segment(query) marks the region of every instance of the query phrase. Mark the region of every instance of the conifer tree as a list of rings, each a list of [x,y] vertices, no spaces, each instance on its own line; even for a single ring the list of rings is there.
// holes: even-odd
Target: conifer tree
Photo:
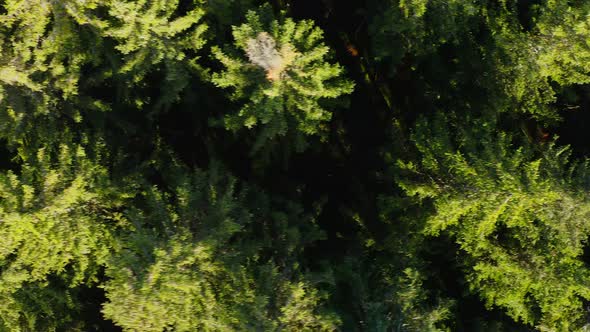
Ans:
[[[562,2],[551,1],[543,10],[537,26],[538,34],[530,47],[536,58],[542,76],[549,77],[561,85],[582,84],[590,82],[590,46],[587,42],[587,37],[590,32],[590,5],[583,2],[577,6]]]
[[[541,4],[522,3],[505,1],[499,4],[485,2],[475,3],[460,1],[425,1],[421,0],[403,1],[393,0],[389,1],[375,1],[372,5],[375,17],[370,26],[373,37],[375,59],[388,65],[393,70],[411,68],[412,74],[422,78],[416,81],[418,90],[417,95],[438,106],[442,104],[457,109],[457,103],[465,101],[465,108],[486,108],[492,103],[496,109],[508,112],[529,114],[541,121],[554,124],[561,116],[554,104],[558,94],[563,87],[587,83],[589,79],[587,60],[590,50],[586,41],[588,26],[587,15],[590,9],[585,3],[551,1]],[[477,91],[485,91],[482,98]],[[441,75],[447,78],[439,81]]]
[[[482,5],[457,0],[445,1],[411,0],[390,0],[388,1],[374,1],[370,7],[374,12],[376,18],[370,22],[370,29],[374,45],[376,59],[380,61],[387,61],[392,65],[392,69],[401,62],[404,57],[408,55],[419,58],[436,52],[444,44],[457,44],[464,38],[463,34],[473,31],[477,23],[476,17],[486,14],[482,10]]]
[[[179,0],[159,1],[48,1],[44,0],[26,1],[9,0],[4,6],[7,10],[0,15],[0,138],[6,139],[14,147],[23,139],[34,145],[30,150],[33,155],[40,145],[36,143],[58,139],[51,134],[63,131],[65,126],[75,126],[83,121],[85,114],[97,118],[94,114],[114,109],[136,109],[168,107],[177,100],[179,92],[186,86],[197,67],[197,53],[204,44],[204,33],[208,27],[201,21],[204,14],[201,1],[196,1],[182,6]]]
[[[419,163],[403,162],[399,164],[404,176],[400,178],[400,185],[409,195],[418,197],[425,206],[432,204],[433,212],[427,219],[424,231],[434,237],[443,232],[452,236],[466,255],[462,259],[471,289],[482,297],[488,306],[502,308],[513,318],[543,330],[574,330],[585,325],[584,302],[590,299],[590,275],[581,258],[585,242],[590,234],[590,198],[588,194],[588,163],[569,162],[569,148],[548,144],[538,155],[530,146],[515,147],[509,134],[493,132],[497,125],[493,119],[462,119],[467,122],[466,128],[452,126],[444,115],[439,114],[431,121],[423,120],[419,122],[413,139],[420,156]]]
[[[234,45],[224,49],[214,48],[213,55],[225,66],[223,71],[213,75],[213,83],[222,88],[232,88],[231,98],[242,105],[239,112],[224,116],[223,123],[227,129],[234,131],[244,128],[262,127],[254,147],[255,151],[268,141],[287,134],[298,139],[296,145],[301,150],[305,135],[320,134],[322,124],[331,119],[331,112],[323,106],[323,101],[353,92],[353,83],[342,77],[343,71],[341,66],[327,62],[330,49],[324,44],[322,30],[314,25],[309,19],[297,22],[290,18],[275,18],[268,6],[256,12],[250,10],[246,16],[246,23],[233,28]]]
[[[72,143],[57,149],[42,149],[23,166],[20,176],[8,171],[0,175],[0,273],[0,330],[15,331],[85,328],[84,322],[76,317],[82,308],[81,286],[104,288],[107,301],[103,304],[105,317],[124,329],[131,331],[160,331],[172,328],[179,331],[252,329],[297,331],[302,330],[332,331],[339,325],[338,317],[324,309],[325,297],[299,263],[303,249],[322,237],[314,221],[297,204],[270,198],[261,192],[244,185],[238,191],[236,180],[215,166],[208,172],[200,171],[192,172],[163,156],[156,164],[165,165],[170,162],[178,166],[161,166],[163,181],[158,187],[142,178],[148,171],[142,166],[115,184],[106,169],[98,165],[107,161],[100,146],[85,149]]]
[[[585,40],[589,29],[588,15],[590,8],[587,4],[549,1],[542,6],[536,6],[530,27],[526,31],[516,22],[516,11],[512,6],[502,15],[495,17],[491,24],[497,48],[493,54],[496,70],[496,76],[501,84],[502,93],[507,98],[503,103],[502,108],[527,113],[544,122],[554,122],[560,118],[559,110],[554,104],[560,91],[569,86],[588,83],[590,79],[587,61],[590,55],[590,48]]]
[[[297,258],[306,244],[314,241],[319,234],[313,223],[293,204],[286,204],[284,212],[275,210],[268,198],[252,189],[236,190],[236,180],[214,168],[208,173],[198,171],[191,175],[177,169],[168,171],[172,192],[167,193],[155,187],[145,191],[143,209],[133,209],[128,212],[129,222],[136,227],[135,231],[119,239],[120,253],[110,257],[106,272],[109,279],[105,285],[108,301],[104,306],[105,315],[127,331],[160,331],[168,329],[179,331],[255,330],[320,331],[333,331],[339,320],[333,315],[321,312],[323,297],[305,278],[297,263]],[[306,225],[297,224],[300,220],[305,220]]]
[[[80,309],[77,295],[79,286],[84,285],[89,287],[97,283],[100,269],[105,265],[114,244],[113,231],[121,225],[121,215],[115,211],[122,209],[121,202],[110,186],[106,169],[90,161],[84,149],[75,145],[61,145],[59,149],[45,148],[38,151],[36,158],[23,165],[20,176],[10,171],[0,174],[0,279],[0,330],[11,331],[49,330],[81,323],[75,315]]]
[[[589,329],[590,279],[590,161],[570,157],[588,152],[584,130],[585,112],[563,112],[566,122],[559,124],[560,108],[589,109],[590,7],[586,1],[508,1],[414,0],[322,1],[281,0],[271,1],[239,0],[0,0],[0,331],[99,331],[117,328],[126,331],[370,331],[509,330],[572,331]],[[327,41],[342,48],[338,58],[364,77],[353,97],[355,107],[330,121],[355,88],[333,56]],[[302,153],[277,167],[295,149]],[[325,144],[302,151],[317,138]],[[521,127],[533,142],[521,138]],[[556,130],[563,137],[550,140]]]
[[[37,131],[33,128],[42,124],[47,128],[47,132],[60,132],[55,127],[55,122],[79,122],[81,118],[81,109],[72,106],[72,102],[80,97],[79,90],[82,81],[91,77],[82,77],[82,68],[96,66],[101,62],[102,46],[98,33],[88,26],[80,26],[70,14],[67,2],[39,0],[29,1],[8,0],[3,5],[5,11],[0,16],[0,138],[7,139],[10,145],[15,145],[27,135],[34,136]],[[93,45],[92,52],[87,46]],[[37,123],[38,118],[44,119]],[[53,139],[48,136],[46,140]]]
[[[92,21],[100,28],[104,36],[115,39],[118,44],[114,47],[123,57],[124,62],[119,70],[119,74],[128,74],[132,82],[141,85],[145,80],[145,76],[157,70],[163,71],[162,80],[159,87],[163,95],[156,102],[163,105],[170,104],[176,99],[178,94],[188,83],[190,75],[196,65],[197,53],[205,43],[204,34],[208,26],[202,22],[204,13],[202,0],[189,1],[183,6],[179,0],[147,1],[148,0],[134,1],[109,0],[108,5],[108,18]]]

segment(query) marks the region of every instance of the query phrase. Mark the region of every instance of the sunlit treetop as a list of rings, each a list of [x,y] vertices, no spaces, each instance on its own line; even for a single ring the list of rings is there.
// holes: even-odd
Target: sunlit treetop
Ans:
[[[501,308],[511,317],[544,331],[572,331],[586,324],[585,304],[590,298],[590,274],[583,261],[584,247],[590,233],[590,198],[588,194],[588,161],[580,162],[570,161],[571,149],[549,143],[536,152],[530,145],[514,146],[512,137],[505,132],[498,131],[495,118],[461,119],[468,127],[456,129],[445,115],[438,113],[431,119],[418,121],[413,139],[422,158],[417,162],[400,162],[399,184],[408,195],[417,197],[426,206],[432,206],[435,211],[426,218],[425,233],[435,237],[444,232],[453,237],[464,256],[464,267],[470,287],[478,293],[488,306]]]
[[[186,59],[189,51],[197,51],[203,46],[204,42],[203,34],[208,27],[201,22],[204,12],[200,5],[200,1],[194,1],[194,5],[189,8],[186,13],[178,13],[180,5],[178,0],[149,1],[145,0],[132,2],[117,0],[110,0],[109,5],[109,21],[105,29],[105,35],[114,38],[118,43],[116,49],[124,56],[125,66],[121,69],[125,71],[138,70],[140,74],[134,79],[138,80],[142,77],[141,72],[142,66],[149,66],[163,62],[168,66]]]
[[[29,97],[35,101],[35,106],[45,110],[52,105],[54,97],[68,99],[77,94],[81,68],[86,64],[99,61],[96,50],[100,45],[94,40],[90,30],[78,27],[76,22],[70,16],[66,5],[60,2],[43,0],[23,1],[10,0],[4,5],[5,11],[0,17],[0,102],[4,102],[15,108],[21,105],[25,100],[17,100],[16,94],[8,92],[19,90],[21,95]],[[84,42],[93,42],[95,49],[93,53],[89,51]]]
[[[224,122],[225,128],[236,131],[244,127],[252,128],[258,125],[265,126],[259,135],[256,148],[278,135],[283,136],[292,131],[306,135],[318,134],[322,123],[331,119],[331,112],[322,106],[322,100],[335,98],[353,91],[353,83],[342,77],[343,69],[340,65],[328,62],[330,48],[323,43],[323,31],[314,25],[311,20],[295,21],[290,18],[275,19],[268,8],[264,8],[258,12],[250,11],[246,17],[246,23],[233,28],[234,45],[227,46],[224,50],[213,48],[214,57],[222,63],[225,68],[222,72],[214,74],[213,81],[219,88],[233,88],[232,99],[239,101],[242,105],[239,112],[225,116]]]
[[[82,122],[88,112],[109,110],[115,107],[135,106],[142,107],[148,104],[169,105],[178,98],[178,93],[187,85],[199,51],[205,42],[204,35],[207,27],[202,21],[204,11],[200,0],[182,5],[179,0],[138,1],[106,0],[55,1],[41,0],[25,1],[9,0],[3,4],[4,11],[0,16],[0,138],[7,138],[11,144],[17,144],[29,133],[38,132],[31,129],[34,120],[42,117],[48,132],[60,132],[59,125],[68,122]],[[155,73],[159,78],[155,84],[162,94],[155,96],[134,88],[138,86],[145,89],[148,75]]]

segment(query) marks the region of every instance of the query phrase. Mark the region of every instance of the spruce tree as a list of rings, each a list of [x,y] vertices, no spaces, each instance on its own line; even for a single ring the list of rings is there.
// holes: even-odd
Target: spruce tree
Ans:
[[[585,325],[584,302],[590,299],[590,275],[582,260],[583,249],[590,233],[590,198],[588,194],[588,162],[569,161],[570,149],[550,143],[537,152],[528,145],[515,146],[511,136],[503,132],[495,133],[497,126],[493,116],[479,119],[463,118],[467,123],[466,127],[452,126],[446,116],[439,113],[431,121],[419,120],[413,139],[420,156],[419,162],[400,162],[400,185],[408,195],[417,197],[424,206],[432,206],[432,213],[427,217],[424,232],[434,237],[442,233],[452,236],[464,254],[456,253],[463,263],[471,291],[480,295],[489,307],[500,307],[515,319],[543,330],[574,330]]]
[[[590,329],[589,162],[583,159],[589,137],[584,130],[589,99],[589,5],[584,1],[543,1],[379,0],[357,1],[235,0],[0,0],[0,331],[235,331],[479,331],[573,331]],[[356,92],[337,59],[360,78]],[[352,108],[341,113],[350,97]]]
[[[16,147],[22,139],[33,145],[29,151],[33,155],[41,143],[57,139],[54,134],[84,122],[84,117],[88,116],[95,120],[104,112],[112,110],[152,109],[157,111],[176,102],[180,93],[199,69],[196,60],[205,40],[204,36],[207,26],[202,21],[204,13],[203,4],[199,1],[182,4],[179,0],[161,1],[48,1],[44,0],[30,1],[9,0],[4,6],[6,10],[0,16],[0,137],[8,140],[11,146]],[[89,125],[97,126],[97,122]]]
[[[331,119],[330,110],[325,108],[323,101],[353,92],[353,83],[342,77],[343,71],[341,66],[328,62],[330,48],[323,43],[323,31],[314,25],[313,21],[305,20],[297,22],[290,18],[275,18],[269,7],[264,7],[257,12],[250,10],[246,16],[246,23],[233,27],[234,44],[223,49],[213,48],[213,56],[223,64],[224,70],[213,75],[213,83],[219,87],[232,89],[231,98],[242,106],[238,112],[225,115],[223,123],[227,129],[234,131],[261,126],[254,149],[256,150],[269,141],[288,134],[296,139],[295,145],[300,150],[303,146],[305,135],[316,135],[322,132],[322,125]]]
[[[86,147],[70,143],[57,149],[49,147],[39,150],[35,157],[23,164],[20,176],[10,171],[0,174],[0,230],[3,240],[0,244],[0,330],[15,331],[87,328],[77,316],[83,309],[84,287],[103,288],[107,302],[102,303],[104,317],[127,331],[161,331],[168,329],[183,331],[249,330],[332,331],[339,325],[339,318],[325,308],[325,295],[300,263],[302,251],[322,237],[313,217],[291,202],[269,197],[257,189],[237,184],[237,180],[215,166],[208,171],[191,171],[167,156],[134,169],[114,183],[106,168],[99,165],[111,159],[100,145]],[[148,164],[157,164],[163,181],[157,186],[147,181],[142,174],[149,174]]]
[[[106,169],[94,163],[81,146],[63,144],[57,150],[50,147],[39,149],[35,159],[23,165],[20,176],[10,171],[0,174],[0,280],[0,330],[11,331],[47,331],[82,324],[77,317],[81,309],[78,295],[80,286],[92,287],[97,284],[101,268],[105,265],[114,245],[114,232],[124,224],[120,213],[122,201],[110,185]]]
[[[162,81],[158,87],[161,91],[161,97],[153,102],[158,104],[168,106],[178,97],[178,93],[188,84],[190,74],[197,66],[197,53],[205,43],[204,34],[208,26],[202,22],[204,14],[203,1],[188,1],[186,5],[177,0],[153,1],[133,1],[109,0],[108,5],[108,15],[106,19],[93,21],[101,30],[103,35],[114,39],[117,43],[114,48],[123,56],[123,65],[117,70],[124,78],[129,77],[133,83],[142,85],[146,80],[146,75],[159,71],[163,72]]]
[[[98,33],[88,26],[80,26],[72,16],[67,1],[24,1],[8,0],[3,5],[5,11],[0,14],[0,138],[8,140],[9,144],[14,147],[24,139],[36,145],[38,132],[45,131],[46,136],[41,140],[55,140],[51,133],[61,131],[58,126],[66,122],[81,122],[82,109],[73,106],[75,101],[88,96],[80,96],[79,90],[83,80],[91,79],[82,75],[83,68],[97,67],[102,60],[102,44]],[[40,144],[30,150],[34,155]],[[93,45],[92,52],[87,45]],[[93,104],[88,101],[87,106]]]
[[[589,79],[587,60],[590,50],[587,43],[589,5],[582,2],[567,2],[551,1],[541,4],[523,3],[504,1],[500,4],[489,2],[474,3],[462,1],[425,1],[421,0],[403,1],[376,1],[370,5],[376,19],[371,21],[370,28],[374,48],[373,57],[383,65],[382,70],[389,68],[397,75],[413,75],[411,94],[415,92],[419,109],[461,106],[470,111],[488,107],[492,103],[495,109],[511,113],[516,117],[526,114],[546,123],[554,123],[559,120],[561,110],[554,104],[564,87],[587,83]]]
[[[324,297],[306,277],[304,271],[298,267],[298,258],[305,246],[314,242],[321,234],[311,219],[292,203],[283,204],[284,211],[277,210],[266,195],[245,186],[237,191],[236,180],[215,167],[208,172],[198,171],[190,174],[178,167],[166,171],[170,192],[154,187],[144,190],[142,209],[132,208],[126,214],[134,228],[133,232],[119,238],[116,247],[121,250],[109,259],[106,269],[108,280],[104,285],[108,301],[104,306],[104,315],[126,330],[135,331],[162,331],[168,329],[179,331],[257,330],[316,331],[332,331],[337,327],[338,319],[332,314],[322,311]]]

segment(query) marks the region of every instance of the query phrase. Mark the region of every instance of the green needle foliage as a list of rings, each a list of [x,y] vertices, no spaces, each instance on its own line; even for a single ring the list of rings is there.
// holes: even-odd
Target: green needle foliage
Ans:
[[[52,330],[59,326],[66,326],[74,320],[80,308],[75,297],[77,287],[83,284],[91,286],[97,282],[99,271],[110,255],[114,244],[113,231],[121,225],[121,215],[115,212],[121,208],[121,202],[109,187],[108,176],[105,169],[89,161],[84,150],[79,146],[62,145],[58,150],[39,149],[35,161],[24,165],[20,175],[4,171],[0,177],[0,273],[0,330],[13,331]]]
[[[376,60],[386,65],[394,72],[409,70],[415,75],[427,77],[430,84],[415,86],[417,95],[433,103],[457,109],[457,102],[465,99],[469,108],[475,103],[495,104],[495,109],[529,114],[543,122],[556,122],[560,115],[554,104],[558,93],[563,87],[588,83],[588,59],[590,48],[587,42],[589,5],[584,2],[569,3],[560,1],[548,1],[543,5],[510,1],[476,3],[463,1],[386,0],[372,3],[376,18],[370,25]]]
[[[226,115],[223,120],[225,127],[230,130],[236,131],[245,127],[252,128],[258,125],[264,126],[259,133],[254,149],[258,149],[268,141],[289,134],[296,137],[298,150],[303,147],[304,135],[320,134],[323,123],[331,119],[331,112],[322,105],[322,101],[351,93],[354,86],[352,82],[342,77],[343,67],[328,62],[329,49],[323,42],[323,32],[308,19],[297,22],[290,18],[275,18],[267,7],[263,7],[259,12],[249,11],[246,17],[246,23],[233,28],[234,44],[223,51],[218,48],[213,48],[213,55],[224,65],[224,71],[213,75],[213,83],[219,87],[232,89],[231,98],[239,102],[243,105],[237,113]]]
[[[202,23],[204,12],[201,1],[195,1],[184,10],[180,11],[180,0],[152,1],[136,1],[132,2],[113,0],[107,2],[109,17],[93,23],[102,29],[104,37],[112,38],[118,43],[114,47],[123,57],[123,64],[118,70],[118,74],[128,74],[134,83],[142,85],[146,75],[158,70],[164,71],[162,86],[164,100],[157,102],[161,104],[169,104],[188,83],[190,77],[191,67],[196,67],[197,52],[205,44],[204,34],[208,26]]]
[[[586,331],[590,329],[590,133],[590,6],[588,1],[337,0],[0,0],[0,331],[417,331]]]
[[[303,249],[322,237],[311,216],[305,215],[296,204],[281,202],[284,211],[278,210],[275,202],[260,192],[246,188],[236,189],[236,180],[215,168],[209,173],[198,171],[192,175],[178,166],[168,170],[166,177],[172,191],[160,189],[136,179],[115,187],[109,180],[106,170],[89,161],[85,151],[79,146],[63,146],[57,151],[40,150],[31,166],[25,165],[20,177],[9,171],[0,177],[0,233],[3,239],[0,249],[0,316],[5,331],[47,330],[76,326],[76,314],[83,309],[79,304],[82,285],[102,288],[105,292],[104,315],[126,331],[161,331],[168,329],[187,331],[250,330],[333,331],[339,323],[338,318],[324,309],[325,295],[319,292],[298,263]],[[117,187],[128,188],[126,193],[115,191]]]
[[[494,132],[495,122],[488,120],[467,120],[469,130],[451,126],[445,116],[438,114],[432,121],[420,121],[413,139],[420,154],[420,162],[400,162],[400,169],[408,174],[400,184],[409,195],[418,197],[426,204],[432,204],[433,212],[428,218],[424,231],[431,236],[447,233],[452,236],[465,254],[462,258],[471,290],[479,293],[488,306],[502,307],[511,317],[544,330],[572,330],[583,327],[585,321],[583,302],[590,300],[590,273],[581,258],[584,246],[590,234],[590,198],[588,194],[588,163],[569,162],[570,150],[550,144],[537,153],[526,145],[518,148],[513,145],[509,134]]]
[[[96,113],[117,109],[145,108],[149,105],[156,108],[168,107],[178,99],[178,94],[188,85],[192,75],[198,70],[197,53],[205,43],[204,34],[208,27],[202,21],[204,11],[200,2],[195,2],[180,9],[180,1],[139,1],[133,2],[113,0],[107,1],[10,1],[3,5],[7,12],[0,14],[0,135],[16,145],[21,138],[31,140],[36,131],[31,127],[40,125],[34,120],[38,118],[48,132],[60,132],[65,122],[81,123],[84,116],[96,117]],[[146,76],[163,80],[163,84],[148,85]],[[156,88],[162,92],[152,97],[148,90]],[[49,134],[39,140],[52,139]]]
[[[197,6],[181,16],[177,15],[179,0],[171,1],[139,1],[135,2],[117,1],[109,1],[109,13],[112,18],[105,30],[105,35],[114,38],[119,43],[115,48],[120,52],[128,57],[122,71],[131,70],[140,65],[153,65],[165,61],[179,62],[187,56],[186,50],[197,51],[204,43],[202,35],[206,29],[205,25],[199,24],[205,11]]]
[[[14,1],[10,0],[4,3],[5,12],[0,14],[0,137],[16,142],[24,136],[32,135],[33,118],[43,118],[44,122],[55,121],[58,117],[62,121],[81,121],[81,110],[71,107],[71,102],[80,97],[79,92],[82,78],[82,69],[86,66],[97,66],[101,61],[101,42],[97,33],[87,26],[80,26],[70,14],[66,2],[58,1]],[[95,47],[93,52],[88,51],[87,44],[91,44]]]
[[[143,193],[146,209],[128,211],[129,221],[134,225],[151,225],[135,229],[133,233],[119,239],[120,253],[110,258],[106,272],[109,279],[104,286],[109,300],[104,306],[104,315],[128,331],[161,331],[171,329],[178,331],[231,331],[235,330],[296,331],[332,331],[337,325],[338,319],[330,314],[319,311],[324,298],[309,282],[305,282],[303,273],[297,266],[297,258],[306,244],[314,242],[321,235],[309,217],[301,214],[298,207],[287,203],[285,212],[274,210],[268,197],[247,188],[236,191],[236,181],[214,169],[208,174],[200,171],[191,175],[170,171],[174,176],[170,181],[173,192],[167,193],[153,187]],[[256,209],[247,206],[256,203]]]

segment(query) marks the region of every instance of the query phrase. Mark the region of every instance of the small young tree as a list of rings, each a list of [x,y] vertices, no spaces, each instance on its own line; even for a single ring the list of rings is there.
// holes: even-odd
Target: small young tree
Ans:
[[[264,7],[259,13],[250,10],[246,16],[247,23],[233,28],[234,46],[229,46],[223,51],[219,48],[213,48],[214,57],[224,65],[224,71],[213,75],[213,83],[220,87],[233,89],[232,98],[242,104],[239,112],[226,115],[223,122],[227,129],[236,131],[245,127],[252,128],[259,124],[264,126],[255,145],[254,151],[269,140],[292,133],[301,140],[301,135],[312,135],[320,133],[320,125],[331,118],[331,113],[321,105],[323,100],[335,98],[352,92],[354,83],[342,77],[343,70],[341,66],[327,62],[329,49],[324,43],[321,29],[314,27],[313,21],[307,20],[296,22],[289,18],[275,19],[268,7]]]

